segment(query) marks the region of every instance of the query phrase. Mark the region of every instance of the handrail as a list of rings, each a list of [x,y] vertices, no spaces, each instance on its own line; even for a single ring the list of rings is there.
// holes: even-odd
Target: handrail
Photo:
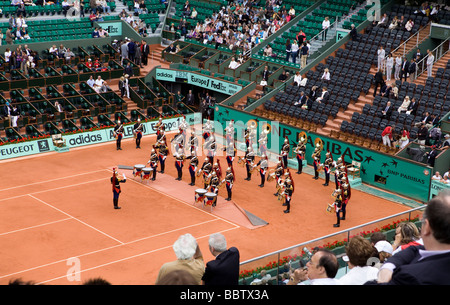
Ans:
[[[433,64],[436,62],[446,54],[450,51],[450,47],[448,46],[450,41],[450,37],[449,37],[438,46],[434,49],[431,52],[436,54],[434,60]],[[429,56],[429,54],[428,53],[425,57],[420,60],[417,64],[417,68],[415,72],[415,79],[417,79],[426,69],[427,64],[427,60]],[[447,44],[448,49],[445,52],[443,48],[445,44]],[[419,68],[421,68],[420,70],[419,72]]]
[[[335,20],[332,24],[331,23],[328,29],[326,29],[327,30],[329,30],[332,29],[335,25],[337,30],[338,19],[338,15],[337,17],[336,15]],[[326,30],[324,29],[321,30],[323,31],[321,31],[313,37],[310,39],[311,43],[315,40],[319,38],[315,38],[321,36],[322,36],[323,32]]]
[[[396,52],[403,46],[403,52],[402,57],[406,56],[406,54],[411,50],[406,50],[406,46],[409,41],[413,38],[416,37],[416,43],[414,46],[414,47],[418,47],[419,43],[423,41],[424,40],[421,40],[419,41],[420,34],[422,31],[424,29],[430,24],[432,23],[430,22],[423,27],[424,28],[419,29],[416,33],[411,36],[401,44],[394,50],[392,51],[391,49],[390,53],[394,54]],[[386,56],[385,54],[384,63],[387,62],[386,61],[389,55],[388,53]],[[386,66],[386,65],[384,64],[383,66],[383,70],[385,74]],[[431,26],[430,29],[430,33],[426,34],[427,37],[431,32]]]
[[[331,237],[342,234],[347,232],[348,233],[353,230],[360,228],[386,220],[395,217],[400,216],[404,214],[410,214],[415,211],[420,210],[425,208],[425,204],[424,206],[419,207],[408,210],[408,211],[395,214],[373,221],[357,226],[344,230],[331,234],[327,235],[305,242],[279,250],[257,257],[241,262],[240,265],[242,265],[253,262],[258,260],[290,250],[298,248],[306,245],[312,243]],[[349,240],[349,233],[348,236],[347,240]]]

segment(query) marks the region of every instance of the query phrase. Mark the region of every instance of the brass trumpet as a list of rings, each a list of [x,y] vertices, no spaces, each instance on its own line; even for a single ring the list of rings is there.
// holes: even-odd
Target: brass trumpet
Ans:
[[[199,177],[200,177],[200,176],[202,172],[202,171],[203,170],[199,169],[196,176]]]
[[[271,169],[268,171],[267,180],[269,182],[270,182],[274,180],[275,180],[276,174],[275,169]]]
[[[334,209],[333,208],[333,204],[328,204],[327,209],[326,207],[326,212],[331,213],[333,213]]]
[[[245,166],[245,161],[242,157],[238,156],[238,160],[237,163],[243,167]]]

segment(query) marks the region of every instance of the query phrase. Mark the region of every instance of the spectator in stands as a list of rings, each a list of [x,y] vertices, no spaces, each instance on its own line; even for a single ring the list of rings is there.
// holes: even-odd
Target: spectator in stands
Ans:
[[[381,45],[380,45],[378,50],[377,51],[377,67],[378,71],[383,71],[383,70],[385,66],[385,60],[386,54],[383,46]]]
[[[405,97],[401,105],[399,106],[398,111],[400,113],[404,112],[406,113],[411,102],[410,98],[408,97],[410,96],[405,96]]]
[[[397,28],[399,24],[399,20],[397,16],[394,16],[394,17],[389,25],[389,29],[392,30],[397,29]]]
[[[183,6],[183,15],[186,16],[190,16],[191,12],[191,7],[189,1],[186,1],[184,5]]]
[[[285,61],[289,62],[289,58],[291,57],[292,47],[292,45],[289,38],[286,41],[285,48],[286,56]]]
[[[375,264],[376,268],[380,269],[383,264],[385,263],[388,258],[392,256],[393,251],[393,247],[392,246],[389,242],[385,240],[382,240],[377,242],[374,246],[377,250],[378,254],[379,263]]]
[[[382,27],[384,28],[388,26],[389,22],[389,18],[386,13],[384,13],[380,20],[377,24],[377,26]]]
[[[423,242],[421,238],[419,230],[414,222],[406,221],[398,224],[396,231],[395,238],[392,244],[393,250],[393,255],[407,248],[407,247],[414,246],[423,245]]]
[[[93,32],[92,34],[92,38],[99,38],[100,36],[99,32],[98,27],[95,27]]]
[[[272,57],[273,53],[273,50],[271,46],[270,45],[269,43],[265,48],[264,51],[264,56],[271,57]]]
[[[392,53],[389,53],[388,56],[385,61],[386,69],[386,81],[390,81],[394,65],[394,59]]]
[[[431,151],[430,152],[426,152],[427,160],[428,165],[432,167],[434,167],[436,158],[439,153],[439,152],[436,145],[432,145],[431,147]]]
[[[98,9],[99,9],[98,7],[97,0],[90,0],[89,2],[91,10],[91,16],[96,14]],[[91,21],[92,23],[92,18]]]
[[[95,81],[92,75],[91,75],[87,81],[85,82],[92,88],[94,88],[95,82]]]
[[[309,48],[307,44],[307,42],[304,42],[302,47],[300,51],[301,61],[301,67],[302,69],[306,67],[307,62],[307,58],[309,54]]]
[[[400,54],[400,52],[395,59],[395,66],[394,79],[396,80],[400,80],[400,74],[402,66],[402,58]]]
[[[299,46],[303,46],[303,44],[306,39],[306,35],[301,28],[299,32],[296,36],[297,41]]]
[[[440,175],[440,172],[438,171],[434,172],[436,173],[431,177],[431,179],[436,181],[440,181],[444,178]]]
[[[395,126],[393,126],[387,125],[383,131],[381,135],[382,137],[383,145],[390,147],[391,147],[391,142],[393,139],[393,132],[395,128]]]
[[[380,92],[382,87],[385,83],[383,76],[383,74],[382,70],[378,69],[376,73],[375,72],[374,80],[375,86],[373,96],[375,97],[377,94],[378,87],[380,87]]]
[[[278,80],[282,81],[286,81],[288,77],[287,78],[286,72],[284,69],[280,75],[279,74]]]
[[[414,82],[416,74],[417,66],[416,59],[414,58],[412,58],[410,64],[409,63],[409,68],[408,70],[410,78],[410,82]]]
[[[326,40],[327,38],[328,28],[329,30],[330,24],[329,17],[325,17],[322,23],[322,41]]]
[[[124,75],[129,75],[129,77],[132,77],[134,74],[134,72],[130,62],[127,62],[127,63],[124,69]]]
[[[209,248],[211,253],[215,258],[215,260],[209,261],[206,265],[205,272],[202,278],[203,283],[206,285],[238,285],[239,275],[239,261],[240,257],[239,250],[235,247],[227,248],[227,243],[224,235],[219,233],[210,234],[209,241]]]
[[[67,0],[63,0],[61,3],[62,11],[64,16],[67,16],[67,12],[72,6],[73,8],[73,3],[72,3]]]
[[[236,61],[234,56],[233,56],[229,64],[228,68],[232,69],[236,69],[238,66],[239,68],[239,65],[241,64]]]
[[[268,281],[271,279],[271,275],[267,273],[267,270],[263,269],[260,273],[258,278],[256,278],[249,284],[252,285],[267,285]]]
[[[329,83],[330,81],[330,73],[328,68],[325,68],[321,78],[325,83]]]
[[[424,123],[421,123],[418,131],[417,134],[418,143],[421,145],[425,145],[427,140],[428,134],[428,129]]]
[[[427,67],[427,77],[432,77],[432,74],[433,66],[435,58],[431,50],[428,49],[427,52],[428,55],[426,63]]]
[[[294,85],[300,86],[302,79],[302,75],[301,77],[300,71],[297,71],[294,77]]]
[[[351,24],[351,27],[350,36],[353,42],[354,41],[358,41],[358,34],[356,28],[354,24]]]
[[[64,53],[64,57],[67,64],[70,64],[71,60],[71,59],[75,57],[75,55],[70,48],[67,48],[66,52]]]
[[[306,268],[300,268],[296,269],[290,277],[290,279],[287,285],[302,285],[306,284],[315,285],[339,285],[339,281],[335,278],[339,269],[339,264],[336,255],[332,251],[325,249],[320,249],[314,253],[311,258],[306,264]]]
[[[412,28],[413,30],[414,24],[414,23],[412,19],[408,19],[408,20],[405,25],[405,30],[409,32],[411,32]]]
[[[416,99],[414,96],[411,100],[411,102],[408,107],[406,113],[408,115],[413,115],[415,116],[419,105],[419,101],[418,103]]]
[[[344,261],[347,261],[350,271],[338,279],[339,283],[343,285],[361,285],[369,281],[377,279],[378,269],[374,267],[366,265],[368,261],[374,254],[376,249],[371,244],[368,240],[358,235],[350,239],[346,247],[346,256],[344,256]]]
[[[293,40],[291,50],[292,61],[295,65],[299,52],[299,45],[298,45],[296,40]]]
[[[191,234],[187,233],[188,234],[181,235],[173,245],[173,249],[178,260],[163,264],[159,271],[156,282],[159,282],[164,276],[172,271],[177,270],[184,270],[189,272],[195,279],[198,284],[201,284],[201,279],[205,271],[204,260],[200,249],[195,238]]]
[[[407,127],[403,127],[402,130],[398,143],[400,149],[402,149],[408,145],[410,140],[410,132],[405,128]]]
[[[395,254],[381,267],[378,277],[377,283],[384,283],[396,285],[449,285],[450,281],[448,276],[450,263],[450,234],[448,225],[450,221],[449,217],[450,213],[450,195],[448,190],[443,190],[436,196],[427,203],[422,219],[421,236],[423,241],[423,245],[411,246],[397,254]]]
[[[129,87],[129,75],[127,74],[124,75],[124,80],[123,84],[125,96],[128,98],[130,98]]]
[[[10,114],[11,123],[11,127],[17,131],[20,129],[17,123],[20,116],[20,112],[17,107],[17,106],[13,104],[12,107]]]
[[[317,97],[316,102],[321,103],[327,103],[330,95],[329,91],[328,93],[328,88],[324,86],[320,95],[320,96]]]
[[[441,144],[439,148],[442,149],[446,149],[450,148],[450,136],[449,134],[445,134],[443,143]]]
[[[103,81],[103,82],[100,88],[100,92],[108,92],[112,91],[111,87],[108,85],[106,81]]]
[[[99,39],[100,38],[108,37],[109,35],[107,31],[101,27],[99,27],[98,31],[99,35]]]

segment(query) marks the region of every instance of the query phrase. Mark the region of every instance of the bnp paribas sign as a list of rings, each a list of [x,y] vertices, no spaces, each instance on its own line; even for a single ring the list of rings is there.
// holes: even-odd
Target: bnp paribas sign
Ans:
[[[232,121],[234,125],[236,142],[245,142],[245,130],[251,123],[258,129],[254,143],[258,143],[262,131],[261,126],[271,126],[263,130],[271,129],[267,136],[267,142],[266,149],[272,154],[279,155],[285,139],[288,139],[292,152],[298,143],[301,137],[307,137],[306,152],[306,160],[308,164],[313,165],[313,153],[317,143],[321,143],[322,148],[321,157],[321,164],[325,159],[325,153],[330,152],[334,160],[342,158],[348,165],[355,161],[360,163],[360,174],[362,182],[424,202],[428,201],[431,182],[431,175],[432,169],[425,164],[413,161],[402,157],[396,156],[349,143],[315,133],[275,121],[264,118],[226,106],[216,105],[215,109],[214,120],[220,123],[225,129]],[[292,153],[290,157],[296,159]]]

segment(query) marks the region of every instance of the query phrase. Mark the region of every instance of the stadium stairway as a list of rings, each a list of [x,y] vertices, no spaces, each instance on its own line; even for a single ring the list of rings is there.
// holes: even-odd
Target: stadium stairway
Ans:
[[[430,22],[425,26],[421,27],[418,32],[418,35],[413,37],[406,42],[405,47],[401,46],[397,49],[393,54],[394,59],[399,53],[400,55],[407,54],[416,49],[418,45],[419,45],[425,40],[429,37],[430,33],[431,26],[431,22]]]
[[[440,69],[445,69],[450,59],[450,52],[448,52],[448,53],[435,62],[433,66],[433,70],[432,75],[435,76],[439,68]],[[425,85],[427,80],[427,71],[425,70],[415,81],[416,84],[419,85]]]

